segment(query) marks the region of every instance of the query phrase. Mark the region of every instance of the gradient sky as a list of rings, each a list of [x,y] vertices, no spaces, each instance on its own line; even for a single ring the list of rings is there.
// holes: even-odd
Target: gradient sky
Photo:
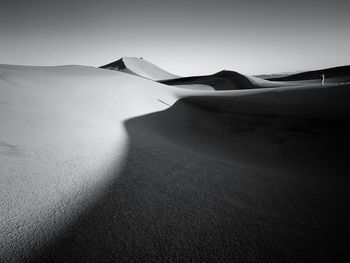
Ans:
[[[14,0],[0,0],[0,64],[50,65],[77,64],[98,66],[111,62],[124,56],[142,57],[175,74],[184,75],[210,74],[223,69],[235,70],[246,74],[275,73],[286,71],[302,70],[350,64],[349,44],[350,40],[350,3],[346,1],[326,0],[310,1],[285,1],[281,0],[255,1],[250,0],[240,1],[188,0],[167,1],[163,0],[149,1],[75,0],[28,0],[24,1]]]

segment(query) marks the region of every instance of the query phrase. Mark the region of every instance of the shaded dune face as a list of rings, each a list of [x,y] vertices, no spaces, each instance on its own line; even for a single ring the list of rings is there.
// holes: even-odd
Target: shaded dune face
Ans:
[[[202,76],[187,77],[167,80],[159,81],[161,83],[169,85],[179,85],[198,84],[207,85],[212,87],[216,90],[224,90],[247,89],[251,89],[256,86],[245,76],[233,71],[222,71],[212,75]]]
[[[122,72],[135,75],[134,74],[130,69],[128,69],[123,60],[124,59],[120,59],[116,61],[106,65],[100,67],[100,68],[105,69],[113,70]]]
[[[321,74],[325,74],[326,78],[340,78],[344,80],[342,81],[349,81],[350,79],[350,66],[339,66],[341,67],[336,67],[319,70],[303,72],[296,74],[289,75],[285,76],[272,78],[268,78],[268,80],[273,81],[296,81],[303,80],[320,79]]]
[[[122,59],[120,59],[116,61],[105,65],[100,67],[100,68],[114,70],[120,71],[126,69],[126,66]]]
[[[280,115],[236,113],[234,107],[227,112],[213,107],[203,107],[197,102],[214,101],[220,102],[220,98],[201,98],[181,99],[167,110],[130,119],[124,123],[129,137],[129,148],[124,169],[114,180],[95,204],[63,233],[60,240],[49,247],[34,262],[131,262],[181,262],[186,260],[198,262],[269,261],[290,261],[325,260],[340,261],[345,252],[345,237],[342,231],[348,210],[345,200],[346,193],[341,187],[340,164],[345,165],[342,157],[347,130],[340,120],[313,120]],[[329,125],[330,121],[338,124],[337,129]]]
[[[235,97],[233,96],[209,96],[192,96],[191,101],[204,108],[213,109],[218,112],[230,112],[256,114],[264,114],[274,116],[287,116],[306,119],[327,120],[343,120],[346,125],[350,117],[350,109],[348,101],[350,94],[349,85],[343,87],[338,86],[326,88],[296,89],[285,90],[283,89],[270,89],[269,92],[263,92]]]
[[[100,67],[100,68],[113,70],[120,71],[141,77],[148,79],[157,81],[167,79],[178,78],[179,76],[172,74],[142,58],[130,57],[124,57],[109,64]]]

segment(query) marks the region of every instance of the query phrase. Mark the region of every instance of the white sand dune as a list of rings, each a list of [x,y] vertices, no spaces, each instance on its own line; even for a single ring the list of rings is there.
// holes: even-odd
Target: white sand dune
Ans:
[[[346,189],[347,159],[347,132],[345,124],[350,115],[348,103],[350,95],[349,86],[329,86],[322,88],[312,82],[270,86],[264,81],[252,80],[263,84],[257,89],[213,91],[207,86],[198,86],[200,90],[169,86],[148,79],[165,79],[166,75],[148,64],[140,65],[136,60],[135,75],[83,66],[35,67],[0,65],[0,262],[139,262],[194,261],[198,262],[269,261],[343,260],[345,253],[345,242],[347,238],[343,230],[349,208],[345,201],[348,196]]]
[[[0,85],[1,96],[0,103],[0,173],[1,213],[0,258],[23,256],[44,244],[48,238],[55,238],[55,230],[68,224],[76,211],[84,210],[110,180],[110,170],[118,169],[125,157],[128,142],[122,122],[129,118],[151,112],[162,110],[169,107],[158,100],[172,104],[175,100],[171,92],[166,92],[162,85],[121,73],[80,66],[48,67],[1,66]]]
[[[179,78],[179,76],[173,74],[168,72],[161,68],[142,58],[130,57],[124,57],[114,62],[103,66],[101,68],[113,70],[120,71],[127,73],[132,74],[149,79],[158,81],[159,80],[164,80],[168,79]]]

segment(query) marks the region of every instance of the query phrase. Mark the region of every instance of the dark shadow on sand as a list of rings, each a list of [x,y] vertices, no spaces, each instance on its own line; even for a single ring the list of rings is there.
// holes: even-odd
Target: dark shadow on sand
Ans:
[[[76,222],[65,229],[60,238],[43,250],[41,255],[34,255],[31,262],[252,262],[346,261],[346,230],[348,206],[345,198],[349,195],[343,191],[341,182],[348,181],[343,175],[349,172],[345,154],[349,151],[345,117],[330,119],[312,119],[271,114],[272,109],[264,104],[251,107],[267,114],[238,111],[233,101],[204,97],[181,100],[167,110],[128,120],[125,124],[130,140],[129,152],[124,170],[120,173],[90,209],[80,216]]]
[[[236,72],[224,70],[217,73],[210,75],[198,76],[184,77],[166,80],[158,81],[161,83],[172,86],[177,85],[186,85],[197,84],[206,85],[210,86],[216,90],[235,90],[246,89],[259,88],[255,85],[245,76]]]

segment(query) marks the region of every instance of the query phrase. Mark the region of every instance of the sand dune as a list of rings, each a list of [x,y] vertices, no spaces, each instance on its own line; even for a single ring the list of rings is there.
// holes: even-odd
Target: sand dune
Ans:
[[[269,80],[274,81],[298,81],[303,80],[320,79],[320,76],[323,72],[327,78],[328,79],[332,79],[332,78],[345,80],[348,81],[350,80],[350,66],[338,66],[340,67],[336,67],[318,70],[302,72],[301,73],[293,74],[281,77],[273,78],[269,78]]]
[[[248,89],[267,88],[280,87],[303,86],[312,84],[317,86],[321,85],[319,80],[306,79],[294,81],[274,80],[269,80],[258,77],[244,75],[237,72],[225,70],[219,72],[211,75],[199,76],[180,77],[165,71],[159,67],[141,58],[129,57],[125,57],[100,68],[118,71],[157,81],[164,84],[180,88],[198,90],[229,90]],[[344,82],[346,79],[339,79],[337,80],[333,79],[333,82]],[[331,82],[328,79],[327,82]]]
[[[223,90],[246,89],[251,89],[256,86],[246,77],[236,72],[230,71],[222,71],[215,74],[206,76],[202,76],[186,77],[167,80],[160,81],[161,83],[169,85],[179,85],[198,84],[207,85],[212,87],[216,90]]]
[[[102,66],[100,68],[115,70],[124,72],[132,74],[153,80],[162,80],[167,79],[178,78],[179,76],[174,75],[151,63],[142,58],[128,57],[124,57],[109,64]]]
[[[159,82],[167,85],[176,86],[182,88],[189,88],[201,90],[208,90],[208,87],[210,87],[214,90],[232,90],[251,89],[266,88],[281,87],[285,87],[303,85],[307,84],[304,80],[303,82],[281,81],[271,81],[256,77],[252,76],[246,76],[236,72],[232,71],[227,71],[225,70],[212,75],[200,76],[185,77],[159,81]],[[316,83],[319,85],[319,82]]]
[[[120,169],[127,152],[128,139],[123,124],[124,120],[150,112],[162,110],[169,107],[158,100],[172,104],[175,99],[168,88],[166,93],[163,85],[135,77],[128,74],[81,66],[45,67],[27,67],[2,65],[0,77],[0,172],[0,212],[0,262],[19,262],[36,253],[51,240],[55,240],[58,233],[94,201],[114,175],[114,172]]]
[[[271,81],[256,77],[243,75],[233,71],[227,71],[225,70],[212,75],[200,76],[180,77],[165,71],[159,67],[141,58],[129,57],[125,57],[104,66],[100,68],[114,70],[135,75],[160,82],[161,83],[181,88],[199,90],[224,90],[247,89],[258,88],[277,87],[298,85],[295,83],[281,82],[275,81]]]
[[[126,69],[106,70],[83,66],[35,67],[0,65],[0,200],[0,243],[0,262],[185,262],[218,262],[345,261],[346,255],[348,200],[348,155],[349,144],[347,122],[350,117],[349,86],[328,85],[323,88],[311,81],[281,84],[247,77],[235,72],[223,72],[209,76],[176,79],[168,85],[147,79],[162,79],[153,66],[137,64],[138,73],[126,74]],[[196,90],[190,85],[205,85]]]

